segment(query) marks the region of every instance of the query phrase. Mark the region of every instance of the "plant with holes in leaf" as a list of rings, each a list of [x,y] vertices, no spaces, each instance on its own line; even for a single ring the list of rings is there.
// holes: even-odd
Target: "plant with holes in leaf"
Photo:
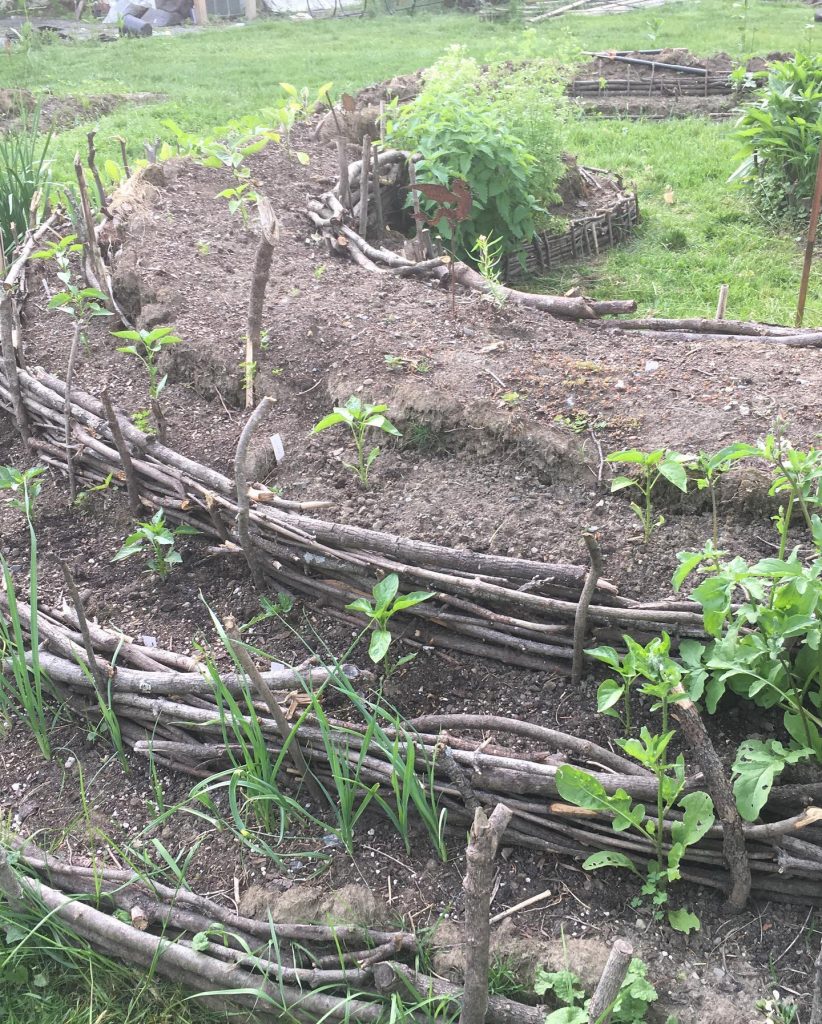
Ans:
[[[687,933],[700,927],[699,918],[686,908],[668,908],[669,884],[681,878],[680,865],[687,848],[700,840],[714,823],[714,806],[709,794],[699,791],[683,795],[686,783],[684,758],[681,754],[669,761],[668,748],[676,733],[670,726],[670,708],[678,700],[691,696],[682,686],[685,672],[670,655],[670,637],[664,633],[644,649],[641,670],[644,681],[638,689],[641,694],[654,700],[651,710],[660,712],[661,732],[654,734],[644,725],[639,736],[616,741],[625,753],[651,772],[657,783],[656,813],[648,813],[643,803],[634,803],[623,788],[609,794],[602,783],[587,772],[570,765],[563,765],[557,770],[556,785],[561,798],[575,805],[611,816],[613,830],[618,833],[633,831],[651,846],[640,896],[633,901],[634,906],[641,905],[642,897],[649,898],[654,919],[661,922],[666,912],[670,927]],[[581,866],[588,871],[607,867],[627,869],[641,878],[642,872],[633,858],[618,850],[603,850],[588,857]],[[670,818],[673,809],[681,813],[681,817]]]
[[[182,562],[182,557],[175,547],[176,539],[181,536],[197,535],[199,531],[186,523],[170,528],[165,521],[163,509],[159,509],[150,521],[138,523],[135,531],[126,538],[121,548],[110,561],[114,562],[121,561],[136,555],[148,555],[147,560],[148,570],[156,574],[164,581],[174,566]]]
[[[403,436],[384,415],[388,408],[385,404],[365,404],[356,396],[352,395],[343,406],[337,407],[313,427],[312,433],[318,433],[336,425],[344,424],[350,429],[354,442],[357,457],[355,463],[342,463],[355,474],[363,487],[367,487],[370,468],[380,453],[380,449],[377,445],[366,452],[366,439],[369,431],[378,430],[393,436]]]
[[[141,329],[112,332],[114,337],[133,342],[129,345],[118,347],[117,351],[137,358],[146,368],[149,378],[149,396],[156,427],[162,437],[164,423],[159,398],[167,383],[167,374],[161,376],[158,365],[159,356],[165,348],[180,343],[181,339],[171,334],[171,328],[159,327],[149,331]]]
[[[611,485],[611,494],[628,488],[636,488],[641,493],[641,503],[631,502],[631,508],[642,525],[644,542],[648,542],[655,528],[664,524],[664,515],[655,516],[652,501],[652,494],[658,483],[664,478],[685,494],[687,490],[688,479],[685,465],[690,460],[688,456],[666,449],[644,452],[635,449],[615,452],[607,456],[606,461],[613,464],[635,466],[639,472],[637,477],[619,475],[613,478]]]
[[[399,581],[397,574],[391,572],[372,588],[373,601],[361,597],[346,606],[346,610],[354,611],[365,615],[369,620],[372,630],[369,646],[369,658],[376,664],[383,662],[385,678],[390,677],[398,668],[414,659],[416,654],[410,653],[393,662],[389,659],[389,651],[392,641],[392,635],[388,627],[389,620],[399,612],[412,608],[430,599],[435,596],[433,592],[421,591],[398,595]]]

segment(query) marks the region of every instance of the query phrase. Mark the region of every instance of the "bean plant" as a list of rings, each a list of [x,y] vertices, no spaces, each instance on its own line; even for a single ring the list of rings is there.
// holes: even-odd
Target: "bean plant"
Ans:
[[[613,464],[628,465],[637,467],[639,475],[635,477],[620,475],[613,478],[611,485],[611,493],[635,487],[641,494],[641,503],[631,502],[631,508],[641,523],[645,544],[649,541],[654,529],[664,524],[664,515],[655,516],[652,501],[653,491],[663,477],[685,494],[687,490],[688,478],[686,468],[689,456],[667,449],[644,452],[632,449],[612,453],[606,457],[606,461]]]
[[[433,592],[419,591],[398,595],[399,581],[397,574],[391,572],[372,588],[373,603],[366,598],[357,599],[346,606],[347,610],[358,612],[366,616],[373,627],[369,647],[369,658],[376,664],[383,662],[385,678],[390,677],[398,668],[414,659],[417,655],[411,652],[394,662],[390,661],[389,652],[392,641],[392,635],[388,627],[389,620],[396,614],[420,604],[435,596]]]
[[[198,534],[199,530],[187,524],[181,524],[171,529],[166,523],[163,509],[159,509],[148,522],[138,522],[136,530],[126,538],[121,548],[110,561],[115,562],[137,555],[147,556],[148,570],[165,580],[175,565],[182,563],[182,555],[174,548],[178,537]]]
[[[368,432],[375,429],[396,437],[403,436],[384,415],[388,410],[388,406],[384,404],[365,404],[356,396],[352,395],[343,406],[333,408],[333,412],[318,422],[313,428],[313,433],[318,433],[338,424],[346,424],[352,433],[356,454],[356,462],[343,464],[356,475],[362,487],[367,487],[370,468],[380,453],[380,448],[376,446],[366,453],[366,439]]]
[[[713,802],[707,793],[699,791],[685,794],[685,762],[682,753],[670,760],[668,750],[676,731],[670,727],[670,707],[687,694],[682,685],[686,673],[670,655],[670,637],[665,633],[642,649],[642,670],[644,682],[638,688],[640,693],[654,701],[651,709],[660,713],[660,732],[652,733],[646,725],[642,727],[638,736],[616,740],[620,747],[654,776],[657,786],[655,815],[648,814],[643,803],[637,803],[621,788],[610,795],[599,781],[587,772],[571,765],[563,765],[557,770],[556,783],[560,796],[571,804],[610,815],[614,832],[634,831],[652,844],[653,854],[646,867],[640,896],[633,901],[640,906],[643,897],[649,898],[654,919],[660,922],[665,915],[672,928],[687,933],[700,927],[699,917],[685,907],[669,908],[669,884],[681,879],[680,864],[687,848],[700,840],[715,821]],[[633,858],[617,850],[603,850],[588,857],[581,866],[588,871],[607,867],[627,869],[642,879],[642,873]],[[681,817],[671,818],[673,810],[681,813]]]

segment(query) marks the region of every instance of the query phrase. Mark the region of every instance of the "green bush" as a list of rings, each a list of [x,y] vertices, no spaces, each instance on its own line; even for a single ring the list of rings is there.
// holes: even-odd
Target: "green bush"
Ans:
[[[467,58],[459,47],[454,47],[427,74],[424,90],[414,102],[398,110],[388,126],[385,144],[421,154],[416,170],[418,182],[449,186],[454,177],[464,179],[472,192],[472,207],[468,218],[456,227],[456,244],[462,256],[467,256],[479,236],[501,237],[506,252],[533,236],[537,214],[544,211],[543,204],[554,199],[554,187],[562,168],[557,138],[558,120],[549,94],[560,95],[542,62],[511,68],[482,69],[474,60]],[[443,218],[436,227],[444,238],[451,239],[451,226]],[[433,204],[423,202],[429,213]],[[541,152],[539,162],[532,150]]]
[[[737,122],[735,136],[743,143],[742,161],[730,179],[749,182],[754,200],[762,213],[771,219],[784,218],[804,209],[812,195],[822,131],[822,57],[797,54],[793,60],[772,64],[762,100],[748,107]]]
[[[42,209],[48,196],[50,180],[49,165],[46,158],[51,138],[50,130],[41,141],[40,133],[40,108],[31,113],[21,106],[19,124],[0,133],[0,225],[6,257],[10,259],[18,241],[28,229],[31,203],[39,192],[38,207]]]

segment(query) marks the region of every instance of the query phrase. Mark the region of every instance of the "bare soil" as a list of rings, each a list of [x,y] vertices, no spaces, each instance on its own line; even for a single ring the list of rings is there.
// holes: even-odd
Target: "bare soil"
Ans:
[[[604,325],[570,323],[511,306],[497,308],[473,294],[457,294],[454,312],[447,290],[387,274],[372,275],[329,254],[302,212],[307,197],[332,185],[337,153],[310,128],[300,128],[291,145],[311,154],[308,168],[273,146],[250,161],[257,189],[271,198],[282,225],[265,306],[266,345],[256,379],[258,394],[274,398],[274,411],[261,434],[280,433],[287,457],[277,468],[261,445],[256,475],[291,499],[332,499],[326,517],[456,546],[553,560],[582,561],[581,528],[593,524],[600,534],[608,576],[627,596],[666,597],[678,550],[701,547],[711,530],[703,497],[660,494],[666,522],[644,546],[625,495],[609,495],[605,453],[628,447],[714,450],[734,440],[756,441],[782,413],[795,444],[810,443],[817,433],[822,354],[738,343],[670,345]],[[142,326],[172,325],[183,341],[163,357],[169,381],[163,400],[171,446],[223,471],[229,470],[243,420],[241,384],[249,282],[257,238],[216,194],[233,183],[228,174],[177,160],[151,169],[118,202],[129,214],[125,230],[109,238],[119,299]],[[636,887],[618,875],[586,875],[579,867],[515,849],[500,860],[495,911],[550,888],[552,900],[512,919],[515,933],[542,942],[564,934],[599,943],[626,932],[646,959],[669,1012],[685,1022],[750,1022],[755,998],[773,988],[770,963],[785,991],[804,999],[820,933],[809,908],[757,903],[735,920],[724,917],[715,894],[688,887],[685,897],[703,919],[702,931],[687,938],[648,925],[647,913],[629,906]],[[68,558],[91,614],[134,635],[153,635],[162,646],[189,651],[195,638],[213,639],[207,608],[248,620],[260,606],[239,562],[208,554],[197,537],[182,545],[184,564],[162,585],[133,561],[110,563],[130,525],[121,493],[98,494],[81,510],[68,507],[63,479],[47,479],[37,518],[42,599],[52,604],[63,600],[58,557]],[[46,765],[19,724],[0,745],[0,805],[26,833],[41,833],[74,858],[115,858],[100,835],[133,836],[157,813],[145,763],[124,774],[103,744],[65,722],[57,733],[55,761]],[[424,652],[388,685],[385,696],[405,714],[463,710],[519,716],[609,743],[616,734],[612,722],[594,714],[594,678],[575,693],[559,673],[526,671],[462,654]],[[408,855],[381,819],[364,826],[354,860],[332,848],[332,868],[316,883],[325,890],[359,877],[383,901],[391,894],[389,913],[420,925],[444,913],[459,917],[463,835],[452,835],[450,864],[439,865],[421,834]],[[277,892],[298,887],[306,872],[296,860],[279,873],[191,817],[176,816],[158,833],[176,854],[204,838],[192,864],[192,886],[231,899],[236,876],[241,894],[260,883]],[[345,467],[351,448],[342,431],[311,435],[312,424],[350,394],[385,403],[404,437],[384,446],[365,492]],[[95,319],[75,375],[75,387],[98,395],[104,384],[129,414],[147,406],[145,374],[108,333],[116,325]],[[757,469],[743,469],[730,478],[722,493],[722,545],[751,559],[772,552],[767,483]],[[27,362],[64,376],[71,326],[64,314],[44,309],[58,284],[49,265],[36,262],[29,270],[23,332]],[[744,706],[730,707],[710,725],[718,750],[728,761],[740,737],[777,728]],[[352,632],[317,608],[297,605],[290,621],[305,637],[313,631],[338,654],[349,645]],[[0,548],[24,580],[28,537],[18,514],[4,503],[0,509]],[[289,630],[270,622],[259,630],[259,643],[286,664],[301,660],[305,651]],[[9,419],[0,413],[0,464],[28,464]],[[184,797],[190,781],[163,771],[166,804]],[[89,811],[80,804],[78,765],[82,765]]]

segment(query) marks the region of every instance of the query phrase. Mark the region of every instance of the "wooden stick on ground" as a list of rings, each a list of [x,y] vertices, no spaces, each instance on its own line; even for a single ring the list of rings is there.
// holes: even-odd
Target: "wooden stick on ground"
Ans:
[[[580,686],[582,677],[583,661],[588,610],[601,574],[603,565],[602,556],[595,533],[591,531],[586,531],[583,536],[590,557],[591,567],[585,582],[577,607],[574,624],[574,644],[571,681],[575,689]]]
[[[256,202],[260,218],[261,236],[256,252],[249,302],[247,326],[245,377],[246,395],[246,409],[254,408],[254,380],[260,361],[263,305],[272,261],[275,241],[279,238],[279,226],[270,200],[261,195]]]
[[[88,665],[101,706],[105,706],[107,702],[107,689],[105,680],[97,660],[82,602],[69,566],[67,562],[61,559],[60,564],[62,572],[71,601],[74,607],[83,641]]]
[[[235,476],[237,508],[237,527],[240,544],[245,555],[256,589],[262,592],[265,588],[265,576],[250,538],[249,527],[249,497],[248,493],[249,483],[246,464],[249,446],[255,430],[268,413],[272,405],[271,396],[266,396],[250,416],[241,433],[238,443],[235,459]]]
[[[142,508],[139,485],[128,446],[124,439],[120,426],[119,420],[114,410],[107,387],[101,391],[101,398],[110,430],[122,463],[125,476],[129,505],[132,516],[136,519],[142,514]]]
[[[617,938],[614,942],[604,969],[588,1008],[589,1024],[607,1024],[614,1004],[627,973],[633,954],[633,947],[626,938]]]
[[[72,448],[72,434],[71,393],[74,369],[82,332],[81,322],[75,321],[73,337],[69,352],[66,374],[65,419],[65,440],[67,473],[69,496],[69,502],[73,506],[76,496],[76,486]]]
[[[465,970],[465,984],[460,1024],[484,1024],[488,1000],[488,983],[490,932],[489,913],[493,872],[493,861],[504,832],[512,817],[512,810],[500,802],[488,819],[481,808],[477,808],[466,854],[467,866],[463,884],[465,901],[464,936]]]

